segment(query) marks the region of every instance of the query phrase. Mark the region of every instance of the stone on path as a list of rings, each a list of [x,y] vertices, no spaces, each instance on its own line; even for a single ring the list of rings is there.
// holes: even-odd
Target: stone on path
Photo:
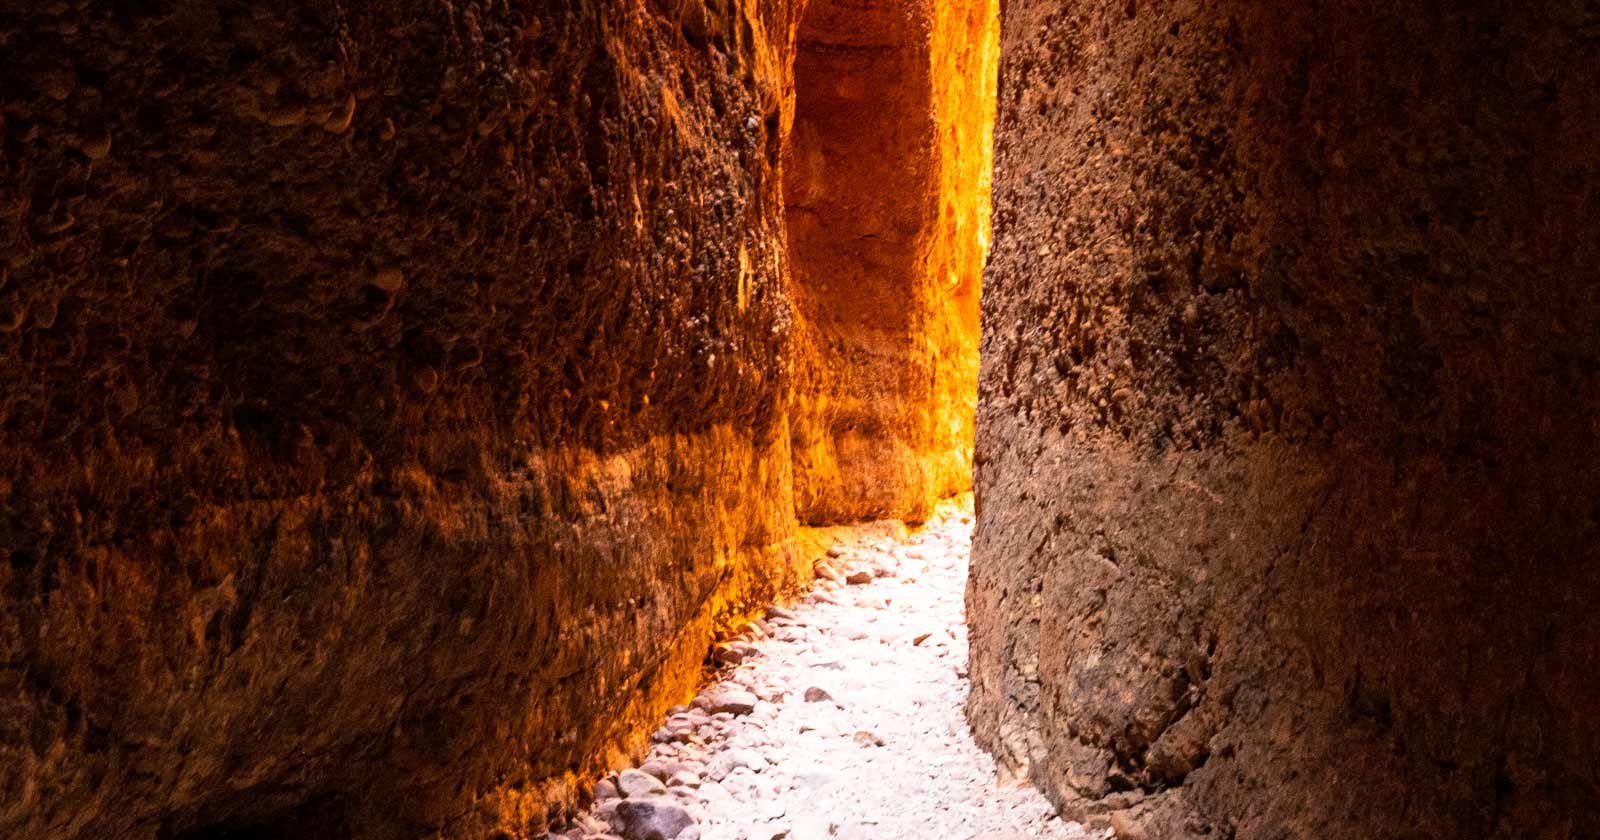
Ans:
[[[694,819],[682,805],[665,799],[654,798],[637,800],[624,800],[617,805],[614,826],[625,840],[677,840],[684,830],[694,825]]]
[[[621,794],[628,799],[636,799],[664,793],[665,787],[661,780],[650,774],[638,769],[623,770],[618,776],[616,785]]]
[[[666,764],[655,760],[651,760],[645,762],[639,766],[638,770],[664,782],[668,779],[671,774]]]
[[[885,741],[881,737],[870,731],[862,730],[856,732],[852,739],[857,743],[863,746],[881,747],[885,745]]]
[[[739,689],[733,689],[721,692],[709,697],[705,709],[712,714],[725,713],[735,715],[743,715],[752,713],[759,699],[751,692]]]
[[[817,578],[839,583],[845,583],[845,575],[831,564],[824,562],[820,562],[814,565],[814,571]]]
[[[794,605],[768,607],[764,618],[718,646],[719,674],[689,705],[671,709],[641,766],[597,783],[592,814],[623,840],[818,840],[1102,840],[1111,830],[1103,819],[1093,830],[1059,820],[1036,789],[998,781],[993,760],[972,742],[965,716],[967,635],[963,612],[971,520],[965,510],[945,508],[907,541],[902,527],[875,523],[853,530],[817,568],[813,589]],[[581,815],[562,840],[612,840]]]
[[[699,776],[691,772],[685,770],[674,773],[667,781],[669,787],[679,786],[684,787],[697,788],[701,786],[701,780]]]
[[[748,749],[730,748],[712,758],[706,769],[706,775],[715,780],[720,781],[735,771],[741,769],[746,769],[757,772],[767,769],[769,762],[757,752]]]

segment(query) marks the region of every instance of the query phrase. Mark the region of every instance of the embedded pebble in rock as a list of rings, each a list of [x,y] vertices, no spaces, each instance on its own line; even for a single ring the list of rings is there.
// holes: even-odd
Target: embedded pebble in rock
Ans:
[[[971,526],[970,507],[951,503],[902,545],[869,524],[827,552],[831,559],[817,564],[818,586],[797,605],[768,607],[764,622],[718,648],[723,671],[689,706],[672,709],[642,766],[599,783],[595,816],[626,840],[703,840],[1079,840],[1108,837],[1108,829],[1091,830],[1058,819],[1045,799],[1027,784],[998,780],[992,759],[973,744],[964,715],[967,635],[963,611]],[[666,789],[668,795],[630,793],[640,777]]]

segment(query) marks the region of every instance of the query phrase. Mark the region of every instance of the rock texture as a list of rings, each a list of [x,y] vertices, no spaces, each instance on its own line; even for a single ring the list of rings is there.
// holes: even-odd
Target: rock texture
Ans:
[[[793,430],[797,503],[802,521],[815,524],[887,517],[921,521],[937,500],[970,487],[973,401],[976,392],[979,284],[989,236],[988,208],[998,24],[995,0],[859,2],[852,0],[810,0],[799,30],[795,68],[797,94],[794,130],[784,172],[795,298],[802,346]]]
[[[692,694],[714,631],[798,583],[785,412],[791,327],[777,162],[790,95],[788,67],[797,7],[784,2],[223,2],[22,3],[0,9],[0,598],[0,837],[99,838],[523,836],[544,830],[547,803],[621,757],[668,705]]]
[[[1587,837],[1600,835],[1600,728],[1588,705],[1599,692],[1600,517],[1595,415],[1600,406],[1600,242],[1592,230],[1600,200],[1600,22],[1593,7],[1570,3],[1346,4],[1011,0],[1004,9],[995,191],[996,245],[986,277],[977,468],[979,519],[970,589],[973,722],[983,743],[1038,782],[1071,817],[1110,811],[1120,836],[1163,838]]]

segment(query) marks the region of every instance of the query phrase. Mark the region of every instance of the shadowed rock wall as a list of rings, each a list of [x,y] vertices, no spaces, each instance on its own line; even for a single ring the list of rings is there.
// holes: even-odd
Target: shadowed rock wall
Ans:
[[[1600,837],[1600,725],[1590,712],[1600,656],[1600,468],[1595,457],[1600,405],[1600,240],[1593,233],[1600,202],[1600,20],[1589,5],[1555,2],[1324,4],[1009,0],[1004,10],[995,192],[995,247],[986,278],[976,482],[979,516],[968,610],[973,624],[971,717],[982,741],[1075,816],[1111,813],[1123,836],[1279,838]]]
[[[544,801],[561,798],[692,689],[715,626],[797,584],[785,406],[790,324],[777,163],[789,100],[788,65],[796,9],[786,2],[209,2],[17,4],[0,9],[0,619],[0,836],[36,839],[208,837],[212,829],[298,837],[518,837],[544,830]]]
[[[976,394],[979,285],[988,239],[988,198],[998,24],[994,0],[967,0],[938,4],[921,0],[865,4],[848,0],[813,0],[799,29],[795,70],[797,96],[795,125],[784,173],[796,305],[802,346],[793,425],[796,501],[801,521],[818,524],[868,518],[926,518],[937,500],[970,488],[973,403]]]

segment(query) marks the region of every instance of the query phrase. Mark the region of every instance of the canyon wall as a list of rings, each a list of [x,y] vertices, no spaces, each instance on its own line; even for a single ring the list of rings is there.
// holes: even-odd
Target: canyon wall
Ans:
[[[1126,837],[1391,838],[1600,836],[1600,727],[1588,705],[1600,692],[1600,505],[1600,282],[1596,211],[1600,209],[1600,20],[1592,5],[1556,2],[1325,4],[1008,0],[1003,11],[993,253],[985,279],[976,487],[979,513],[968,613],[973,626],[971,717],[981,741],[1073,815],[1108,820]]]
[[[995,0],[860,2],[852,0],[811,0],[799,30],[795,68],[797,99],[793,134],[784,172],[800,359],[792,426],[797,510],[802,521],[814,524],[887,517],[921,521],[939,499],[969,489],[977,368],[979,289],[989,232],[988,205],[998,24]]]
[[[794,552],[787,397],[793,339],[777,164],[792,98],[789,70],[798,6],[784,1],[326,2],[187,2],[134,4],[25,3],[0,10],[0,624],[0,836],[39,840],[239,837],[504,838],[542,833],[548,813],[693,690],[713,632],[810,575]]]

